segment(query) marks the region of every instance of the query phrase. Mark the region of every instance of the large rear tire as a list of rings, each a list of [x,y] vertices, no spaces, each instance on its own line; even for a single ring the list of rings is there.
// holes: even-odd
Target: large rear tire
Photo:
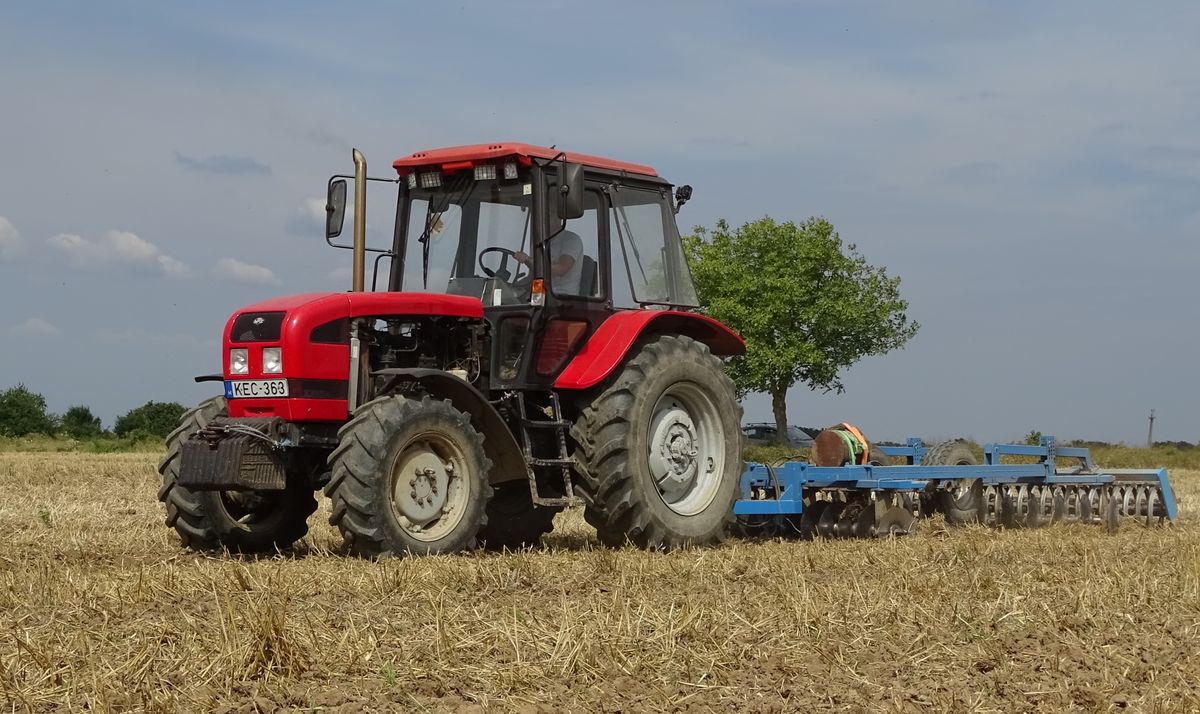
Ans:
[[[952,489],[938,492],[937,504],[948,522],[955,525],[963,525],[980,522],[980,509],[982,502],[982,480],[975,478],[955,480]],[[947,465],[976,465],[977,461],[967,442],[963,440],[951,440],[939,444],[929,449],[921,460],[922,465],[940,466]]]
[[[361,406],[339,431],[339,445],[329,457],[332,477],[325,490],[332,503],[331,525],[338,527],[351,553],[366,558],[451,553],[475,549],[478,535],[487,521],[486,509],[492,490],[487,478],[492,464],[483,451],[483,438],[471,425],[468,416],[446,401],[385,396]]]
[[[732,383],[706,345],[684,336],[663,336],[643,344],[582,410],[572,429],[580,475],[579,490],[585,504],[585,519],[596,528],[601,542],[614,547],[629,541],[645,549],[710,544],[724,539],[735,522],[732,510],[743,466],[740,450],[740,408]]]
[[[175,529],[185,547],[202,551],[223,550],[250,553],[272,552],[288,548],[308,532],[307,518],[316,510],[317,504],[312,487],[305,479],[289,477],[283,491],[193,491],[177,483],[182,444],[212,420],[227,415],[227,401],[221,396],[203,402],[183,415],[179,426],[166,438],[167,453],[158,467],[163,481],[158,497],[166,506],[166,525]]]
[[[538,506],[533,503],[528,480],[517,480],[493,486],[494,491],[487,508],[487,525],[481,530],[479,538],[486,550],[516,550],[539,547],[541,537],[553,530],[553,519],[562,508]]]

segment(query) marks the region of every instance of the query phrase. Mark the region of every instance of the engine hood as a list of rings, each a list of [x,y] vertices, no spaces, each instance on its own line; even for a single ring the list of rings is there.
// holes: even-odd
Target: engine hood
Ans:
[[[471,318],[483,318],[483,304],[478,298],[432,293],[402,292],[331,292],[327,293],[306,293],[274,298],[247,306],[237,311],[234,316],[247,313],[262,312],[287,312],[291,318],[297,311],[318,320],[383,315],[429,315]]]

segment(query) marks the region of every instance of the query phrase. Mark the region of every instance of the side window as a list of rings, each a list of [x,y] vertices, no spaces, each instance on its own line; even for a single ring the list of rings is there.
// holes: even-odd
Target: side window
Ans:
[[[565,229],[549,240],[549,247],[551,262],[548,283],[552,292],[558,296],[600,297],[601,293],[601,284],[599,268],[599,219],[601,202],[599,192],[589,190],[586,194],[584,204],[584,214],[579,218],[568,220]],[[551,234],[557,232],[562,222],[554,221],[548,230]],[[557,184],[551,184],[550,191],[557,190]]]
[[[613,186],[613,208],[610,214],[610,236],[614,261],[614,305],[623,307],[638,303],[682,305],[698,305],[674,221],[666,218],[670,209],[664,194],[660,191],[619,186]]]

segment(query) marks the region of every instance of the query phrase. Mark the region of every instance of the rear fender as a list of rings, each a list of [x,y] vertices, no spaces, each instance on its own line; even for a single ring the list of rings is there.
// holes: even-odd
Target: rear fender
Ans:
[[[398,391],[415,383],[431,397],[450,401],[453,406],[469,416],[473,427],[483,436],[485,453],[493,464],[489,479],[492,484],[528,479],[527,469],[522,450],[505,421],[484,395],[469,383],[444,371],[435,369],[397,368],[374,371],[373,375],[391,377],[384,389],[375,396],[381,396]]]
[[[603,381],[622,363],[632,346],[643,336],[658,334],[685,335],[705,344],[715,356],[737,356],[745,353],[745,344],[741,337],[719,321],[697,313],[668,310],[641,309],[618,312],[609,317],[594,333],[583,348],[569,363],[555,381],[555,389],[587,389]]]

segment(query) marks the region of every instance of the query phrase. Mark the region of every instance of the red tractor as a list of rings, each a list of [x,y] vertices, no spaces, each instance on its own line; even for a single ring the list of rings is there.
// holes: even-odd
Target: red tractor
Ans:
[[[330,522],[339,528],[350,552],[361,556],[442,553],[535,544],[562,507],[580,502],[604,544],[660,548],[719,541],[733,522],[732,504],[739,496],[741,410],[719,357],[742,354],[744,342],[728,328],[700,313],[674,218],[691,187],[675,189],[648,166],[517,143],[495,143],[417,152],[393,162],[396,178],[367,178],[365,160],[356,149],[354,176],[333,176],[328,185],[326,242],[353,250],[353,290],[345,293],[310,293],[268,300],[237,311],[224,328],[222,374],[196,378],[224,382],[225,394],[197,405],[169,438],[160,471],[167,522],[189,548],[270,551],[286,548],[305,535],[321,487],[332,502]],[[367,247],[365,212],[368,180],[397,192],[394,230],[386,247]],[[350,179],[354,179],[353,244],[339,245]],[[365,291],[367,255],[374,255],[372,291]],[[386,286],[375,285],[386,260]]]

